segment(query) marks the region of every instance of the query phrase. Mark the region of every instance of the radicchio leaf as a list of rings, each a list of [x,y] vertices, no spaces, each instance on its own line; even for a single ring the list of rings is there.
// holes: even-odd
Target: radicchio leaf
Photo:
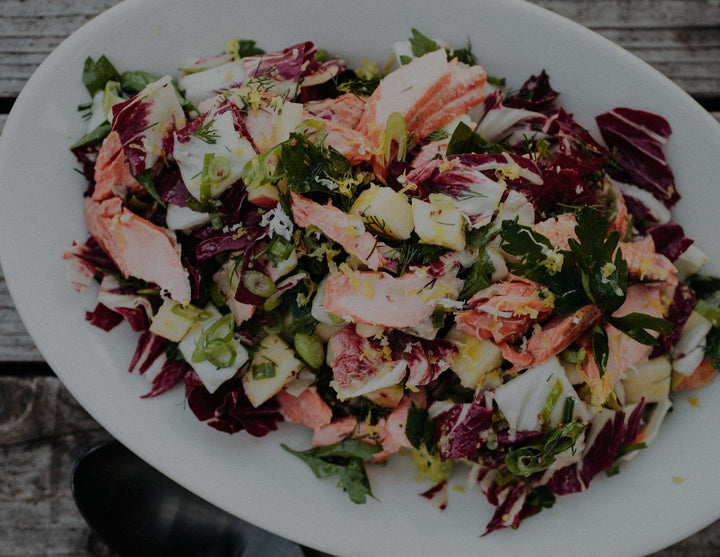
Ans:
[[[93,325],[105,331],[109,331],[121,323],[123,319],[122,315],[108,308],[102,304],[97,304],[94,310],[86,312],[85,317],[86,320]]]
[[[616,108],[595,118],[604,141],[613,152],[613,157],[623,172],[611,168],[609,172],[612,177],[620,181],[632,183],[649,192],[668,207],[672,207],[681,198],[675,187],[674,176],[666,160],[663,149],[671,132],[671,127],[665,119],[653,113],[627,108]]]
[[[651,357],[656,357],[662,354],[669,352],[671,348],[677,344],[684,326],[696,305],[696,297],[694,291],[689,287],[682,283],[678,283],[676,287],[672,302],[664,318],[672,324],[672,328],[669,333],[662,335],[658,338],[659,343],[654,349]]]
[[[447,409],[434,416],[436,427],[437,446],[442,460],[468,457],[480,448],[484,443],[483,432],[487,431],[492,426],[492,411],[476,401],[470,403],[454,403]],[[430,411],[432,416],[433,410],[431,406]]]
[[[665,256],[672,261],[676,260],[680,255],[686,251],[694,241],[685,236],[683,228],[679,224],[673,223],[666,223],[650,227],[647,231],[652,237],[654,241],[656,251]]]
[[[533,75],[525,82],[516,94],[508,97],[505,102],[505,106],[512,108],[520,108],[545,113],[550,113],[554,111],[555,107],[555,101],[560,94],[550,86],[549,77],[543,68],[541,73],[537,76]]]
[[[274,398],[256,408],[253,407],[243,391],[241,379],[235,378],[226,382],[211,395],[193,370],[184,375],[188,405],[199,420],[216,429],[231,434],[245,429],[251,436],[262,437],[268,433],[277,429],[277,423],[284,421],[277,403]]]

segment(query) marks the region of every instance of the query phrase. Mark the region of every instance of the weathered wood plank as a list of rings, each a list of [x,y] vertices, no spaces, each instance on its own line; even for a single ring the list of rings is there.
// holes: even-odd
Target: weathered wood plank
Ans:
[[[534,0],[538,4],[594,29],[647,61],[676,82],[691,94],[701,98],[720,97],[720,3],[714,0],[599,0],[592,2],[578,2],[571,0]],[[49,52],[67,36],[98,13],[115,4],[118,0],[98,0],[91,3],[80,0],[4,0],[0,5],[0,97],[15,97],[30,75]]]
[[[47,555],[70,556],[87,555],[86,548],[89,530],[73,503],[69,481],[73,463],[86,449],[111,437],[96,422],[89,417],[55,378],[38,378],[28,379],[0,377],[0,452],[0,526],[0,556],[32,556]]]

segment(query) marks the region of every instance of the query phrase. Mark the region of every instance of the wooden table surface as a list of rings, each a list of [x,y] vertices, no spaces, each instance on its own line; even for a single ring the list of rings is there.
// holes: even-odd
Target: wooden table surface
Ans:
[[[91,555],[87,549],[89,530],[75,508],[69,488],[69,477],[74,460],[87,448],[111,437],[74,400],[58,380],[35,347],[16,313],[0,269],[0,556],[70,555],[75,556]],[[564,15],[598,32],[644,59],[677,83],[720,120],[720,0],[537,0],[538,4]],[[56,45],[95,15],[115,4],[117,0],[0,0],[0,130],[19,91],[37,66]],[[720,520],[695,535],[658,553],[654,557],[714,557],[720,554],[720,525]]]

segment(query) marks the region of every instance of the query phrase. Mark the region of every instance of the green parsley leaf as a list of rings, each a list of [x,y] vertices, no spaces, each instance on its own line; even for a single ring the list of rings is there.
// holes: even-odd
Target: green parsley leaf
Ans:
[[[672,324],[668,321],[664,319],[651,316],[643,313],[634,312],[621,317],[607,317],[608,322],[638,342],[645,345],[654,346],[658,343],[658,340],[647,332],[648,329],[663,334],[669,332],[672,328]]]
[[[505,458],[505,465],[510,473],[520,478],[526,478],[537,472],[547,469],[555,460],[555,456],[572,447],[587,425],[577,422],[571,422],[560,427],[549,430],[545,433],[542,444],[529,445],[509,450]]]
[[[451,52],[449,56],[450,59],[455,58],[460,62],[470,65],[477,65],[477,60],[472,50],[471,42],[468,36],[466,46],[460,49],[456,49]]]
[[[440,49],[440,45],[431,39],[419,32],[416,28],[411,29],[412,36],[409,40],[411,45],[413,56],[419,57],[430,52]]]
[[[470,269],[466,278],[462,289],[458,297],[459,300],[466,300],[480,290],[486,288],[490,285],[492,273],[496,270],[490,258],[484,249],[480,255],[474,262]]]
[[[263,49],[256,46],[256,41],[252,40],[240,39],[238,41],[238,54],[240,58],[244,57],[261,55],[266,53]]]
[[[323,447],[319,447],[303,451],[296,451],[282,444],[282,448],[304,461],[318,478],[323,478],[331,476],[340,476],[338,486],[346,492],[351,500],[357,504],[365,504],[367,496],[373,497],[364,465],[364,460],[370,460],[374,454],[382,450],[380,446],[371,444],[356,440],[345,440],[338,443]]]
[[[151,168],[142,171],[133,177],[141,184],[141,185],[150,196],[164,207],[165,205],[157,191],[153,178],[153,172]]]
[[[95,62],[90,56],[85,60],[82,77],[83,83],[92,97],[98,92],[104,90],[106,82],[113,80],[117,80],[121,77],[119,73],[105,55],[101,55]]]
[[[156,81],[160,78],[159,77],[144,71],[124,71],[120,78],[121,87],[123,91],[132,95],[136,94],[143,90],[147,85]]]
[[[599,325],[595,325],[593,329],[592,336],[593,357],[599,373],[599,377],[603,377],[606,373],[609,356],[609,343],[607,333],[605,328]]]
[[[106,121],[105,121],[83,137],[69,148],[72,149],[89,145],[100,144],[107,136],[111,130],[111,125]]]
[[[480,135],[476,133],[465,123],[461,121],[455,129],[448,144],[447,151],[447,155],[466,153],[499,153],[504,151],[503,147],[496,143],[490,143],[484,140]]]
[[[427,409],[421,408],[413,404],[409,409],[406,427],[406,435],[408,440],[414,448],[419,449],[424,446],[431,450],[437,449],[434,442],[435,434],[435,424],[430,418]]]

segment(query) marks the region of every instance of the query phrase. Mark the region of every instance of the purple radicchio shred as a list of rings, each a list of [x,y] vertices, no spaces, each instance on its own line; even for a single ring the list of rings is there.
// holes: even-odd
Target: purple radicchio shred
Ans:
[[[556,168],[546,169],[543,173],[543,187],[530,190],[518,190],[529,199],[537,210],[544,213],[550,211],[559,204],[568,205],[587,205],[594,206],[598,204],[597,198],[577,171],[573,169],[565,168],[557,170]]]
[[[201,290],[202,275],[196,261],[192,261],[188,255],[183,254],[181,257],[181,261],[183,266],[187,271],[191,289],[191,298],[195,299],[199,298]]]
[[[434,420],[436,425],[436,441],[442,461],[466,457],[477,451],[483,444],[481,434],[492,426],[492,411],[476,402],[471,403],[457,403],[452,405],[450,409],[436,416]]]
[[[303,75],[308,75],[313,73],[318,69],[319,65],[315,59],[317,49],[310,40],[275,52],[243,58],[247,79],[259,75],[279,81],[291,80],[296,81]]]
[[[178,166],[175,164],[159,173],[156,182],[156,189],[161,198],[164,203],[182,207],[186,207],[188,200],[192,199],[192,196],[188,190],[183,180]]]
[[[72,251],[73,256],[80,260],[90,269],[95,273],[107,272],[120,274],[114,262],[101,247],[97,241],[93,236],[89,236],[82,246],[73,246]]]
[[[131,374],[136,371],[140,374],[143,374],[155,363],[158,358],[165,356],[165,351],[166,343],[165,339],[148,331],[144,331],[140,336],[128,369]]]
[[[277,429],[277,423],[284,421],[277,403],[273,398],[255,409],[244,393],[241,380],[237,377],[226,382],[214,393],[209,393],[193,370],[184,375],[188,405],[199,420],[216,429],[231,434],[245,429],[251,436],[262,437],[268,433]]]
[[[427,385],[434,381],[438,376],[449,368],[449,364],[454,358],[458,352],[457,346],[450,341],[443,339],[426,340],[399,331],[391,331],[389,342],[392,347],[392,360],[405,360],[408,365],[409,372],[406,382],[406,386],[413,387]]]
[[[492,503],[496,505],[496,509],[482,536],[486,536],[492,532],[509,526],[515,528],[519,527],[521,520],[527,517],[537,513],[540,509],[527,503],[527,496],[529,493],[529,488],[524,484],[520,482],[514,482],[501,488],[497,487],[498,492],[495,496],[497,503]],[[523,501],[521,505],[517,505],[518,501]]]
[[[236,232],[222,232],[209,237],[201,241],[198,245],[195,251],[196,258],[199,262],[203,262],[220,253],[231,251],[244,251],[248,250],[262,237],[266,234],[265,229],[260,229],[251,234],[247,233],[240,235]]]
[[[150,319],[142,306],[134,307],[126,307],[118,306],[111,309],[118,313],[126,320],[127,320],[131,328],[136,332],[143,331],[149,328],[150,324]]]
[[[633,223],[640,231],[645,230],[648,226],[652,226],[658,223],[656,216],[645,203],[639,199],[629,194],[624,194],[625,203],[629,212],[633,217]]]
[[[666,223],[651,227],[646,232],[652,236],[654,242],[656,251],[672,261],[674,261],[689,248],[694,241],[684,235],[684,231],[681,225],[674,223]]]
[[[560,93],[550,87],[549,77],[543,68],[541,73],[537,76],[533,75],[524,83],[516,94],[508,97],[504,103],[506,107],[524,109],[544,113],[549,113],[554,111],[555,107],[555,102]]]
[[[76,159],[81,166],[82,173],[88,184],[85,194],[86,196],[90,196],[93,194],[95,186],[94,171],[96,161],[100,148],[100,144],[91,144],[83,146],[77,147],[71,150]]]
[[[124,151],[134,175],[138,174],[147,168],[146,162],[147,154],[142,146],[139,138],[143,137],[143,132],[153,122],[150,122],[151,103],[142,101],[142,92],[127,100],[116,104],[112,108],[113,121],[112,130],[118,132]]]
[[[448,502],[447,487],[449,483],[445,480],[436,484],[424,492],[420,493],[420,496],[429,500],[434,507],[443,512],[447,508]]]
[[[575,171],[583,178],[606,166],[610,159],[610,153],[593,138],[589,131],[579,124],[572,115],[561,108],[558,112],[547,120],[544,131],[556,140],[557,153],[548,166],[549,169],[570,169]]]
[[[162,394],[168,391],[181,381],[185,373],[191,369],[187,363],[181,360],[168,359],[162,366],[161,370],[157,376],[153,379],[150,391],[140,398],[153,398]]]
[[[260,306],[264,304],[268,296],[263,297],[249,290],[245,284],[245,278],[247,273],[250,268],[255,256],[257,243],[254,243],[246,250],[242,257],[241,263],[238,272],[239,277],[237,290],[234,295],[234,299],[240,303]]]
[[[117,312],[112,310],[99,302],[93,311],[86,311],[85,318],[86,320],[93,325],[105,331],[110,331],[121,323],[124,316]]]
[[[601,135],[613,154],[613,158],[622,170],[610,167],[609,174],[620,182],[632,183],[649,192],[669,208],[676,204],[680,197],[675,187],[674,175],[667,162],[663,151],[663,147],[671,133],[671,127],[665,119],[653,113],[626,108],[617,108],[600,115],[596,119]]]
[[[694,308],[696,304],[696,298],[693,290],[685,284],[679,283],[676,287],[672,302],[665,317],[672,325],[672,329],[669,333],[662,335],[658,338],[659,344],[654,347],[651,357],[653,358],[669,352],[678,342],[683,328]]]
[[[644,401],[640,401],[627,417],[625,411],[616,411],[614,417],[604,422],[592,445],[584,452],[580,474],[581,481],[587,486],[597,474],[611,467],[614,463],[620,450],[626,446],[632,444],[640,429],[642,413],[644,406]],[[595,423],[591,423],[590,428],[597,427]],[[591,432],[586,433],[590,437]]]

